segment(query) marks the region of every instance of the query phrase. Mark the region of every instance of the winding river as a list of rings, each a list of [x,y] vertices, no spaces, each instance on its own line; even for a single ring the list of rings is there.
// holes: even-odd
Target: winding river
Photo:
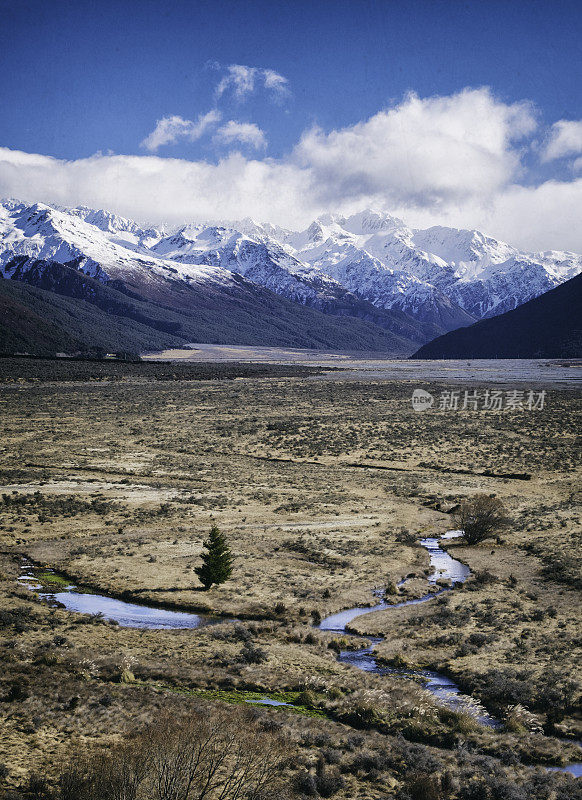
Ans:
[[[102,616],[105,619],[116,622],[122,627],[153,629],[189,629],[220,622],[221,618],[127,602],[108,596],[82,590],[72,584],[68,584],[51,570],[37,570],[28,561],[23,564],[24,571],[18,581],[37,592],[38,596],[71,612]],[[47,580],[43,581],[38,576],[46,575]],[[55,579],[55,589],[51,585],[51,579]]]
[[[29,561],[24,561],[20,583],[37,592],[39,596],[72,612],[99,615],[124,627],[152,629],[187,629],[234,619],[225,617],[220,618],[127,602],[104,595],[83,590],[65,581],[51,570],[38,570]],[[427,578],[434,590],[419,598],[391,604],[381,599],[375,606],[350,608],[324,618],[317,627],[324,631],[337,631],[347,636],[354,635],[349,629],[350,623],[360,616],[381,610],[395,609],[426,602],[464,582],[471,574],[468,566],[450,556],[440,545],[440,540],[461,537],[462,531],[450,531],[439,538],[424,538],[419,541],[428,552],[433,573]],[[431,670],[397,669],[379,665],[374,656],[375,647],[384,639],[380,637],[366,637],[370,643],[367,647],[356,650],[340,651],[339,660],[363,671],[379,675],[396,675],[419,682],[441,703],[454,710],[468,712],[482,724],[491,728],[501,728],[501,723],[490,715],[471,697],[462,693],[457,684],[450,678]],[[569,772],[578,777],[582,775],[582,762],[548,769]],[[265,697],[255,702],[265,705],[289,705]],[[439,580],[450,581],[450,586],[436,588]],[[41,580],[44,573],[46,580]]]
[[[37,569],[29,562],[24,562],[20,582],[37,592],[40,597],[72,612],[99,615],[124,627],[152,629],[188,629],[231,619],[166,609],[128,602],[108,596],[83,590],[67,582],[54,571]],[[499,723],[480,708],[480,714],[475,711],[476,705],[472,698],[461,693],[459,688],[453,680],[436,672],[428,670],[397,670],[377,665],[373,652],[381,638],[368,638],[371,643],[368,647],[354,651],[343,651],[339,656],[340,660],[364,671],[379,674],[397,674],[423,683],[424,687],[446,705],[456,710],[466,710],[476,716],[482,723],[491,727],[498,727]],[[424,538],[421,543],[428,551],[433,572],[428,579],[429,583],[435,585],[435,590],[418,599],[392,604],[382,601],[372,607],[348,609],[323,619],[319,626],[320,630],[337,631],[349,636],[348,626],[356,617],[383,609],[393,609],[425,602],[450,589],[436,587],[438,579],[451,580],[451,587],[469,578],[470,570],[466,565],[450,556],[439,545],[439,538]],[[460,531],[450,531],[441,538],[450,539],[462,535]]]
[[[353,635],[349,629],[350,623],[356,618],[376,611],[396,609],[426,602],[464,582],[471,574],[468,566],[450,556],[439,544],[440,540],[456,538],[462,535],[462,531],[449,531],[440,539],[434,538],[423,538],[420,543],[428,551],[433,572],[427,579],[435,589],[420,598],[397,603],[379,602],[374,606],[365,608],[355,607],[330,616],[321,621],[319,628],[328,631],[338,631],[345,635]],[[382,675],[397,675],[418,681],[443,704],[457,711],[466,711],[476,718],[480,723],[492,728],[499,728],[501,723],[490,715],[469,696],[462,693],[457,684],[450,678],[431,670],[416,670],[396,669],[378,665],[374,655],[375,648],[383,639],[379,637],[366,637],[372,644],[359,650],[347,650],[339,652],[339,660],[367,672]],[[439,580],[450,580],[450,587],[436,589]]]
[[[468,712],[484,725],[496,729],[502,727],[501,723],[490,715],[469,696],[463,694],[457,684],[448,677],[431,670],[405,670],[386,667],[377,664],[374,653],[377,644],[383,641],[383,637],[365,637],[370,641],[370,645],[355,651],[349,650],[341,651],[338,657],[341,661],[364,671],[380,675],[397,675],[422,682],[423,686],[443,704],[454,710]],[[357,617],[381,610],[395,609],[428,601],[441,594],[454,588],[456,584],[464,582],[471,574],[468,566],[450,556],[438,543],[443,539],[450,539],[462,536],[462,531],[450,531],[439,538],[423,538],[420,543],[428,551],[433,572],[428,578],[429,583],[436,586],[438,580],[450,580],[450,587],[440,588],[419,598],[399,603],[388,603],[382,600],[372,607],[357,607],[345,610],[323,619],[318,627],[323,630],[340,632],[345,635],[360,635],[351,633],[348,626]],[[582,761],[562,767],[547,767],[548,771],[567,772],[576,777],[582,777]]]

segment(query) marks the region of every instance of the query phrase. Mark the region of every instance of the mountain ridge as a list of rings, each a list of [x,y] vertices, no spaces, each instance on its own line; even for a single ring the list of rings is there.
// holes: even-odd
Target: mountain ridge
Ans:
[[[428,359],[533,358],[582,358],[582,273],[542,295],[498,316],[484,319],[471,326],[447,333],[420,348],[411,358]]]
[[[8,262],[10,272],[18,277],[12,280],[0,278],[0,352],[46,353],[60,351],[83,351],[93,348],[139,352],[184,346],[195,340],[227,345],[231,343],[342,350],[352,346],[356,350],[384,350],[396,356],[413,351],[413,343],[373,324],[353,317],[335,317],[293,303],[236,275],[231,285],[183,284],[181,303],[175,303],[173,308],[162,302],[165,297],[145,297],[118,279],[107,282],[91,277],[80,271],[78,259],[64,264],[20,256]],[[165,300],[175,301],[174,285]],[[43,338],[42,329],[47,333],[48,341]]]
[[[0,203],[0,272],[5,278],[42,284],[41,275],[26,279],[26,265],[39,271],[44,263],[75,264],[75,269],[92,279],[140,300],[181,313],[193,313],[206,295],[247,295],[257,286],[289,302],[335,317],[350,317],[386,331],[404,355],[441,334],[509,310],[557,286],[582,271],[582,256],[568,252],[526,253],[477,231],[436,226],[425,230],[409,228],[401,220],[384,212],[369,210],[348,216],[324,214],[300,232],[246,219],[236,223],[185,224],[172,229],[146,227],[113,213],[81,206],[69,209],[41,203],[27,204],[12,200]],[[368,328],[368,335],[378,343],[382,336]],[[256,305],[257,327],[261,326],[261,308]],[[362,328],[356,336],[361,345],[366,337]],[[24,257],[28,261],[16,262],[14,257]],[[347,341],[341,347],[352,349]]]

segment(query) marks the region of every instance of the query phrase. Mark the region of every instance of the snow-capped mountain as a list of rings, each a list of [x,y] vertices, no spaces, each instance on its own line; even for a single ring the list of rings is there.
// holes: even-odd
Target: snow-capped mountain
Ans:
[[[66,209],[39,203],[30,206],[13,200],[0,204],[0,270],[4,277],[26,280],[26,263],[14,256],[26,256],[39,272],[41,260],[70,264],[87,276],[173,308],[186,309],[192,298],[179,287],[211,285],[227,290],[258,285],[290,301],[338,316],[356,317],[379,326],[402,338],[422,343],[442,333],[512,309],[582,272],[582,256],[567,252],[526,253],[478,232],[441,227],[420,230],[407,227],[402,221],[383,212],[365,211],[348,217],[324,214],[303,231],[293,231],[247,219],[237,223],[185,225],[173,230],[141,227],[138,223],[107,212],[83,207]]]
[[[479,232],[441,227],[417,230],[408,227],[400,220],[378,212],[363,212],[347,218],[336,216],[321,217],[304,232],[290,235],[287,240],[297,258],[336,278],[345,286],[379,307],[392,309],[397,308],[415,317],[440,322],[446,328],[446,320],[438,317],[438,309],[447,297],[452,307],[458,306],[475,320],[505,312],[549,290],[582,271],[582,256],[567,252],[525,253]]]
[[[146,242],[159,240],[161,234],[156,231],[153,236],[130,221],[101,212],[91,212],[85,215],[86,209],[61,210],[38,203],[30,206],[9,201],[0,205],[0,268],[5,278],[12,278],[8,263],[15,255],[66,263],[75,260],[80,270],[89,276],[105,282],[116,280],[144,280],[151,285],[161,281],[172,273],[186,281],[222,280],[227,282],[232,276],[224,270],[206,265],[187,266],[158,258],[148,248]],[[97,219],[99,225],[86,221],[85,217]]]
[[[377,326],[404,340],[421,343],[443,332],[441,328],[415,321],[406,315],[381,309],[351,292],[331,277],[295,259],[288,247],[263,234],[250,236],[242,233],[232,226],[188,225],[167,234],[162,230],[140,228],[136,223],[104,212],[93,212],[85,208],[67,210],[41,204],[27,205],[13,201],[0,204],[0,270],[3,277],[34,281],[34,285],[41,286],[40,262],[50,260],[65,264],[75,263],[75,268],[90,277],[174,309],[188,310],[193,296],[183,290],[183,285],[233,292],[260,286],[289,300],[333,315],[358,318]],[[35,271],[27,277],[27,268],[16,256],[27,256]]]

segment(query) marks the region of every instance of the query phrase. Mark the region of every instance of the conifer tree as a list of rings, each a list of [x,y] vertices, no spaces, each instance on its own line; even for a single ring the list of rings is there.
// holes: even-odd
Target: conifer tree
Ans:
[[[230,578],[232,571],[233,556],[224,536],[214,523],[211,528],[208,540],[203,543],[207,551],[202,554],[202,565],[194,569],[206,592],[214,584],[221,584]]]

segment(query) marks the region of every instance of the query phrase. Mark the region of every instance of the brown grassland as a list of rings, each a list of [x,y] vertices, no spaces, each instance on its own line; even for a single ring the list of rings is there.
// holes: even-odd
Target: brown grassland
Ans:
[[[329,381],[313,376],[247,378],[235,380],[185,380],[182,373],[156,381],[152,374],[124,377],[122,371],[105,380],[7,380],[0,385],[0,778],[8,797],[51,798],[63,763],[82,749],[107,747],[164,712],[175,714],[268,696],[293,703],[295,708],[255,708],[257,722],[284,735],[288,756],[283,768],[291,796],[479,800],[537,798],[564,800],[582,796],[575,778],[543,767],[581,759],[573,740],[582,738],[580,605],[581,545],[579,433],[582,394],[574,390],[549,390],[544,410],[525,412],[413,412],[410,382]],[[451,540],[446,548],[471,568],[474,576],[463,586],[421,605],[370,613],[353,622],[356,640],[315,629],[312,620],[351,606],[373,604],[372,590],[410,578],[393,596],[396,601],[426,594],[429,559],[416,539],[450,530],[453,505],[482,491],[500,497],[513,521],[501,535],[472,548]],[[24,557],[70,576],[75,582],[124,599],[238,618],[193,630],[137,630],[55,608],[18,582]],[[384,635],[377,654],[387,665],[434,668],[451,676],[505,724],[494,731],[439,705],[419,683],[400,677],[367,675],[337,661],[337,649],[355,647],[371,635]],[[227,583],[203,593],[195,575],[204,539],[213,521],[226,535],[235,556],[234,576]]]

